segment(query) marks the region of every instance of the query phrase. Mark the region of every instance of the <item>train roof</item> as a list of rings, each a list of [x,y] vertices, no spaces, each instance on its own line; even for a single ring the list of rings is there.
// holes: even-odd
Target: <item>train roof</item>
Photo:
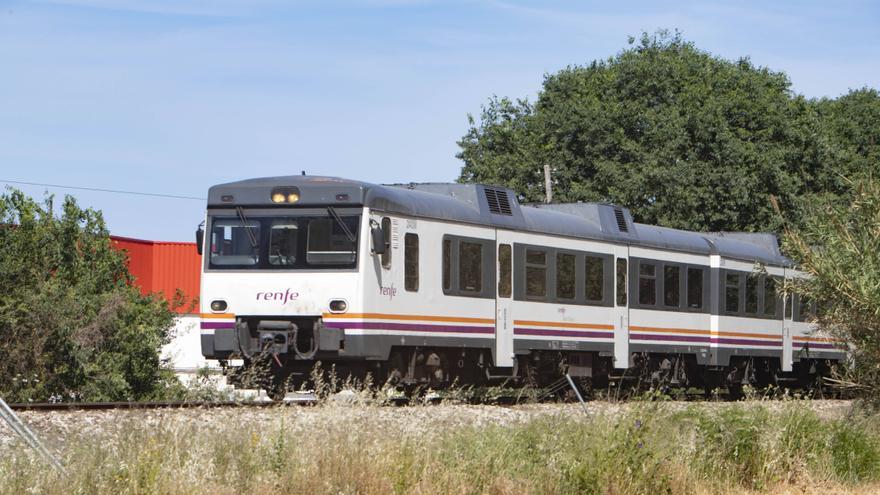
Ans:
[[[208,208],[241,206],[252,207],[273,207],[278,205],[270,200],[274,188],[297,188],[299,195],[298,206],[367,206],[373,209],[417,217],[459,222],[545,234],[579,238],[700,254],[718,254],[728,258],[786,266],[793,264],[780,253],[776,236],[769,233],[709,233],[688,231],[635,223],[628,209],[608,203],[520,204],[514,191],[500,186],[450,183],[404,184],[380,185],[332,177],[296,175],[245,180],[210,187],[208,197]]]

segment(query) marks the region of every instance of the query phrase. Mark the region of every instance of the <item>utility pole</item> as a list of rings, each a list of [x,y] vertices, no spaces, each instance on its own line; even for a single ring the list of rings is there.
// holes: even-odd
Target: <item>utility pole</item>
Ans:
[[[545,203],[552,203],[552,184],[550,166],[549,164],[545,164],[544,167],[545,191]]]

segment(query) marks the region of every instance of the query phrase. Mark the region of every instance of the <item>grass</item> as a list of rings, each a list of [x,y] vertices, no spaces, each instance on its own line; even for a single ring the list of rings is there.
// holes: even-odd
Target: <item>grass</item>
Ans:
[[[302,410],[280,408],[238,421],[175,420],[172,413],[152,424],[130,416],[104,433],[82,432],[66,439],[60,452],[70,476],[62,479],[24,448],[10,448],[0,462],[0,494],[39,493],[213,493],[408,494],[435,493],[553,494],[732,493],[875,493],[880,491],[880,427],[876,416],[853,413],[842,419],[822,419],[806,401],[793,401],[769,406],[764,401],[729,404],[693,404],[683,408],[655,402],[638,403],[589,417],[579,414],[547,414],[522,421],[494,425],[491,421],[435,423],[446,426],[412,430],[409,423],[450,410],[450,418],[458,414],[453,406],[413,407],[394,410],[366,405],[324,405],[308,411],[322,420],[302,420]],[[392,422],[379,418],[391,414],[406,421]],[[488,409],[490,415],[504,411]]]

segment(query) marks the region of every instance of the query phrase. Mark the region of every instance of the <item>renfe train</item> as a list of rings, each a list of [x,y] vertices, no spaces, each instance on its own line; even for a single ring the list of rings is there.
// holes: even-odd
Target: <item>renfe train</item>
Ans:
[[[220,360],[234,379],[261,365],[270,370],[273,395],[303,384],[317,361],[344,376],[371,377],[377,383],[442,387],[451,384],[483,384],[505,379],[545,385],[566,373],[595,388],[632,379],[657,386],[726,387],[734,392],[745,384],[809,386],[846,354],[836,343],[809,323],[816,304],[783,295],[783,282],[799,275],[782,255],[772,234],[690,232],[634,223],[628,210],[614,205],[590,203],[521,205],[513,191],[500,187],[465,184],[377,185],[344,179],[303,175],[246,180],[212,187],[209,191],[205,229],[197,233],[204,266],[201,281],[201,345],[205,358]]]

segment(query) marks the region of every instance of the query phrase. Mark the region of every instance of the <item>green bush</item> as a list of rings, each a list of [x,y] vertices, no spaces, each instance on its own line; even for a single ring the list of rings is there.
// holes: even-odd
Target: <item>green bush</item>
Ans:
[[[140,400],[163,396],[176,379],[163,367],[159,357],[161,346],[168,342],[173,315],[164,299],[157,296],[144,296],[131,286],[124,253],[112,247],[101,213],[91,209],[81,209],[72,197],[66,197],[57,216],[51,195],[42,205],[15,189],[0,196],[0,356],[0,393],[7,401],[84,400]]]

